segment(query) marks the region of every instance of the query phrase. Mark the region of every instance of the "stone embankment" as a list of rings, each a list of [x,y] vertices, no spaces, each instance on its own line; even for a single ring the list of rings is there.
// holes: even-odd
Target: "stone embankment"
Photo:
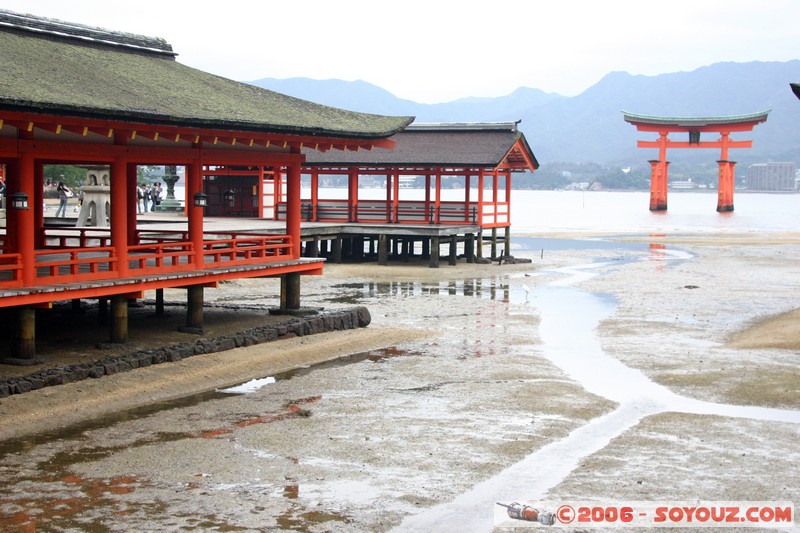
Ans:
[[[220,352],[240,347],[245,347],[287,338],[311,335],[332,331],[355,329],[368,326],[371,321],[371,316],[367,307],[360,306],[342,310],[313,312],[293,317],[279,324],[271,324],[217,337],[202,337],[193,342],[185,342],[153,349],[148,349],[121,356],[114,356],[97,360],[93,362],[46,369],[24,376],[9,378],[0,382],[0,398],[52,386],[115,374],[153,365],[179,361],[193,356]]]

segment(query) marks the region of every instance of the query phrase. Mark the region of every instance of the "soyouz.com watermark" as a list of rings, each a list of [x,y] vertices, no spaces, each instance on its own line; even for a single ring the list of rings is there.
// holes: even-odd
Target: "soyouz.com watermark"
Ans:
[[[794,504],[790,502],[663,501],[582,501],[578,502],[546,501],[532,503],[506,502],[497,502],[494,512],[494,526],[523,527],[528,524],[531,528],[550,526],[555,527],[574,527],[579,526],[608,528],[613,527],[667,527],[671,528],[692,527],[790,527],[795,525]]]

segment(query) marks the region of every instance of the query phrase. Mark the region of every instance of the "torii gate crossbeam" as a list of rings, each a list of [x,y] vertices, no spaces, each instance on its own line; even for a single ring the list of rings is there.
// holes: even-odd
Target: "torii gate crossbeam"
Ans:
[[[732,132],[752,131],[755,125],[765,122],[770,111],[747,115],[712,117],[654,117],[623,112],[625,121],[635,125],[638,131],[653,132],[660,134],[657,140],[637,140],[637,148],[656,148],[659,152],[658,160],[650,160],[651,168],[651,184],[650,211],[667,211],[668,165],[666,154],[668,148],[718,148],[722,151],[718,162],[719,167],[717,212],[733,211],[734,175],[735,162],[729,160],[729,148],[752,148],[752,140],[734,140],[729,137]],[[713,141],[700,141],[701,133],[717,132],[721,137]],[[669,133],[688,133],[688,141],[677,141],[669,138]]]

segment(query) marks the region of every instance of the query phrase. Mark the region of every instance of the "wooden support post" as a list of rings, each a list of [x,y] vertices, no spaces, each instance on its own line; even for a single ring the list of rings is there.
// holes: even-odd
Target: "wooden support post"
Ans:
[[[474,263],[475,259],[474,248],[475,238],[474,234],[466,234],[465,239],[465,254],[467,263]]]
[[[457,247],[458,237],[457,235],[453,235],[450,242],[449,259],[449,266],[453,266],[457,265]]]
[[[165,314],[164,301],[164,288],[156,289],[156,293],[155,312],[156,316],[162,316]]]
[[[352,243],[351,245],[352,249],[351,253],[354,260],[361,262],[364,258],[364,249],[365,239],[363,236],[357,235],[352,238]]]
[[[388,236],[385,234],[380,234],[378,238],[378,265],[388,265],[389,241]]]
[[[296,310],[300,308],[300,273],[291,273],[281,276],[281,283],[280,306],[281,310]]]
[[[421,252],[421,256],[424,260],[425,259],[430,257],[430,239],[423,239],[421,245],[422,249]]]
[[[123,295],[116,295],[111,297],[111,312],[110,335],[110,342],[115,343],[124,343],[128,341],[128,299]]]
[[[438,236],[432,236],[431,239],[431,247],[429,267],[432,268],[439,268],[440,258],[440,240]]]
[[[342,239],[339,235],[333,238],[332,246],[331,261],[334,263],[342,263]]]
[[[297,161],[287,165],[287,197],[286,234],[291,238],[292,246],[292,258],[297,258],[301,257],[301,195],[301,173],[300,156],[298,155]]]
[[[180,331],[189,333],[204,334],[203,325],[204,289],[203,285],[192,285],[187,288],[187,299],[186,322],[185,327],[178,328]]]
[[[411,252],[410,253],[412,241],[410,238],[404,238],[402,242],[402,251],[401,260],[404,262],[408,262],[410,258]]]
[[[492,228],[491,237],[491,260],[497,260],[498,256],[497,255],[497,232],[496,228]]]
[[[98,298],[98,309],[97,324],[100,326],[104,326],[108,324],[109,307],[107,298]]]
[[[6,364],[28,365],[38,363],[36,356],[35,338],[36,312],[35,308],[28,306],[17,307],[16,314],[16,322],[13,339],[12,352],[12,358],[3,360]]]
[[[511,235],[510,226],[506,226],[504,233],[504,251],[506,256],[511,256]]]
[[[483,232],[481,229],[478,233],[477,239],[476,254],[478,259],[482,259],[483,255]]]
[[[306,242],[305,257],[315,258],[319,257],[319,236],[315,236],[313,239]]]

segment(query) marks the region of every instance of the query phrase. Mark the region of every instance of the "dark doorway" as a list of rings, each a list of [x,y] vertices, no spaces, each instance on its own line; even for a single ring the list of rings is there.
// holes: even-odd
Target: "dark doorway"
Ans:
[[[208,196],[208,205],[205,212],[207,216],[236,217],[258,217],[258,179],[257,175],[247,176],[231,176],[205,175],[203,188]]]

